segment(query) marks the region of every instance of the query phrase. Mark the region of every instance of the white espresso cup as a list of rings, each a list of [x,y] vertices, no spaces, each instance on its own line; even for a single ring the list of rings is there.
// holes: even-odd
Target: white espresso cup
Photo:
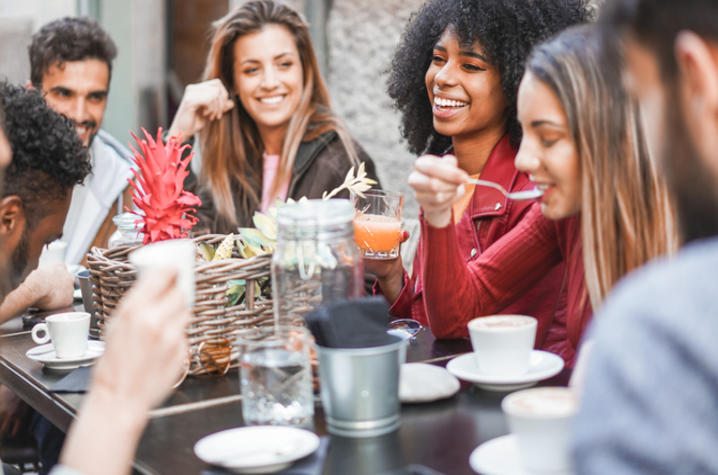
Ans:
[[[164,267],[178,269],[178,285],[185,295],[187,305],[191,309],[194,303],[195,283],[195,258],[196,252],[194,243],[189,239],[172,239],[143,246],[129,255],[129,260],[137,269],[139,276],[144,274],[151,269]]]
[[[516,436],[521,466],[532,473],[540,473],[571,472],[570,441],[573,420],[578,408],[578,397],[572,389],[563,387],[539,387],[515,392],[502,399],[502,409],[507,418],[510,431]]]
[[[534,344],[537,326],[537,320],[533,317],[518,315],[496,315],[473,319],[468,324],[468,329],[479,370],[486,375],[511,377],[512,376],[519,376],[527,372],[530,364],[530,359]]]
[[[31,333],[33,340],[39,344],[45,344],[51,340],[54,347],[57,358],[63,359],[80,357],[86,352],[88,344],[89,329],[90,321],[90,314],[86,312],[69,312],[47,316],[44,323],[40,323],[34,326]],[[44,332],[44,336],[39,336],[40,332]]]

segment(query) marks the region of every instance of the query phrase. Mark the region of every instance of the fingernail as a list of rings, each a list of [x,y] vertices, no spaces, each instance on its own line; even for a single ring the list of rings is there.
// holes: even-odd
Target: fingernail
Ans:
[[[402,239],[404,240],[408,239],[409,235],[407,231],[402,231]]]

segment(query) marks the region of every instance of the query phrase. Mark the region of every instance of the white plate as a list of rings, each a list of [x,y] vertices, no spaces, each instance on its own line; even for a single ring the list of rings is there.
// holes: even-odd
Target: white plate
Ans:
[[[52,343],[47,344],[34,347],[26,352],[26,356],[31,359],[41,363],[50,369],[61,370],[68,370],[75,369],[81,366],[90,366],[104,353],[105,345],[103,341],[89,340],[87,350],[83,356],[72,358],[65,358],[61,359],[57,357]]]
[[[521,376],[509,376],[488,375],[481,372],[476,361],[476,355],[472,352],[453,358],[447,365],[447,370],[456,377],[474,383],[484,389],[495,391],[508,391],[531,386],[541,380],[549,378],[557,374],[563,369],[564,363],[562,358],[552,353],[539,350],[532,350],[529,370]]]
[[[400,400],[404,403],[412,403],[429,402],[450,397],[454,395],[460,388],[460,384],[458,380],[445,369],[441,367],[433,365],[420,363],[408,363],[401,366],[399,393]]]
[[[532,472],[527,471],[520,466],[518,446],[514,435],[505,435],[485,442],[474,449],[470,456],[469,463],[472,469],[478,473],[485,475],[528,475]],[[571,475],[570,471],[562,472],[551,472],[544,475]]]
[[[317,450],[321,441],[317,435],[309,431],[297,428],[280,426],[250,426],[221,431],[207,436],[199,440],[194,447],[194,452],[200,459],[209,464],[219,466],[242,473],[260,473],[275,472],[290,466],[292,462],[307,456]]]

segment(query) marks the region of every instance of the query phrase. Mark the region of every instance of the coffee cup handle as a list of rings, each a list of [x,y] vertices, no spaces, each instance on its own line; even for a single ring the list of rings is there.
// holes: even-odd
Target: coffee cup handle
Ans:
[[[39,323],[33,327],[31,334],[32,338],[36,343],[40,344],[44,344],[50,341],[50,337],[48,329],[47,324],[43,323]],[[40,338],[37,334],[44,330],[44,336]]]

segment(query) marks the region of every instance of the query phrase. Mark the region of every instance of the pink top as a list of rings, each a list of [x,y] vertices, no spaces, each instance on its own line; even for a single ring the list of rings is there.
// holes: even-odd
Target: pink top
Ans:
[[[276,176],[278,169],[280,157],[279,155],[271,155],[263,154],[263,180],[262,193],[261,212],[265,213],[274,203],[277,197],[284,201],[286,200],[289,183],[287,182],[283,184],[280,187],[277,194],[273,196],[270,196],[270,192],[275,175]]]

